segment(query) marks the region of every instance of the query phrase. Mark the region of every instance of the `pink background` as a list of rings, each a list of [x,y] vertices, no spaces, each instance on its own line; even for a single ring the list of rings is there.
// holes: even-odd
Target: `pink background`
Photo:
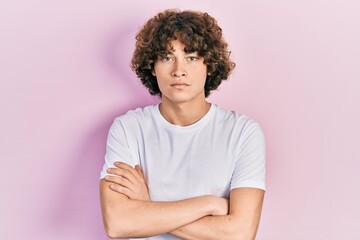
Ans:
[[[145,21],[159,11],[168,8],[194,9],[206,11],[219,20],[237,66],[230,80],[221,85],[221,91],[213,93],[209,100],[226,108],[241,112],[257,120],[263,128],[266,135],[268,154],[267,194],[257,240],[360,239],[360,64],[360,4],[356,1],[279,1],[167,1],[163,0],[143,1],[88,1],[0,0],[0,109],[1,113],[0,146],[1,170],[0,235],[2,239],[73,240],[93,240],[106,239],[100,215],[98,189],[99,172],[102,167],[106,135],[112,119],[130,109],[155,103],[156,99],[148,95],[128,66],[133,50],[135,33]]]

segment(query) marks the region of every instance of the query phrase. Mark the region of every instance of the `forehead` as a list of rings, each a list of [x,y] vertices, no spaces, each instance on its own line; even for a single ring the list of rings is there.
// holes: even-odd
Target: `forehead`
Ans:
[[[188,53],[192,53],[197,52],[196,50],[192,48],[185,45],[181,40],[177,39],[173,40],[171,40],[167,43],[167,47],[166,52],[169,54],[183,52]]]
[[[183,43],[178,39],[174,40],[172,40],[168,42],[167,47],[167,51],[174,52],[184,51],[186,47],[184,43]]]

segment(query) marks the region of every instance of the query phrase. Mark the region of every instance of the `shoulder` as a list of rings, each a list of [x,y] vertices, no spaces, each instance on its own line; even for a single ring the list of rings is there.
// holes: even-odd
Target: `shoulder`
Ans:
[[[142,107],[141,109],[141,107],[131,110],[128,111],[124,114],[119,116],[114,119],[114,122],[120,123],[124,125],[131,125],[135,124],[139,122],[145,121],[153,117],[157,105],[148,105],[150,106]]]
[[[114,119],[110,129],[110,131],[115,132],[113,133],[122,132],[126,134],[127,136],[130,132],[131,133],[135,134],[141,132],[141,128],[142,129],[148,125],[151,125],[155,110],[155,109],[157,105],[151,105],[141,108],[140,107],[132,110],[127,111],[125,114],[118,116]]]
[[[221,125],[225,127],[229,127],[234,131],[239,131],[240,135],[248,132],[257,131],[262,132],[262,129],[260,125],[257,121],[250,117],[246,115],[236,111],[230,110],[225,109],[217,105],[214,106],[216,107],[215,114],[215,121]]]
[[[221,135],[227,138],[229,143],[233,143],[237,151],[245,146],[258,145],[265,146],[265,138],[264,133],[262,128],[258,122],[252,118],[244,114],[234,111],[223,109],[222,107],[216,106],[215,122],[214,123],[221,133]]]

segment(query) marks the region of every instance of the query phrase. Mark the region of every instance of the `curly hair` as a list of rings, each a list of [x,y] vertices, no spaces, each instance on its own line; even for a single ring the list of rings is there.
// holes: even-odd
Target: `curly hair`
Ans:
[[[204,88],[205,97],[209,96],[211,91],[217,89],[223,80],[227,80],[235,64],[229,58],[230,53],[227,49],[228,45],[225,41],[222,35],[222,30],[218,25],[216,20],[207,13],[192,11],[166,10],[159,13],[148,21],[136,35],[136,43],[134,52],[131,63],[131,67],[143,84],[149,91],[151,95],[157,95],[161,96],[161,92],[157,83],[156,77],[152,75],[154,68],[154,63],[158,57],[166,56],[169,52],[169,45],[171,41],[178,39],[185,45],[184,51],[188,53],[195,52],[200,56],[204,58],[204,62],[207,66],[207,77]]]

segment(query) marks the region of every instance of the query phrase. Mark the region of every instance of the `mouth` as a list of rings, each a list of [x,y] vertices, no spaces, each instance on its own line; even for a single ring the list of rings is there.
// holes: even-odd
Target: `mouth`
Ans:
[[[184,83],[173,83],[175,84],[171,84],[170,86],[178,89],[182,89],[187,87],[191,85],[190,84]]]

